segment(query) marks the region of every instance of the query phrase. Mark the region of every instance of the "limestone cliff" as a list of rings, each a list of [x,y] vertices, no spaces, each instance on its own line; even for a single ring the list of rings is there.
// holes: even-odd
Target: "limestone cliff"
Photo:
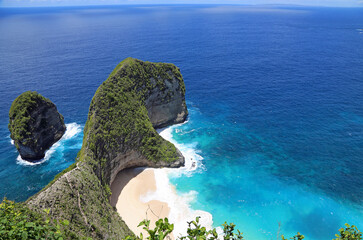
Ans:
[[[70,238],[76,238],[91,237],[95,239],[120,239],[131,232],[114,209],[109,205],[110,193],[110,185],[119,171],[131,167],[178,167],[184,165],[184,158],[174,145],[160,137],[154,128],[182,122],[186,119],[188,114],[185,102],[185,87],[179,69],[172,64],[144,62],[136,59],[128,58],[121,62],[113,71],[105,82],[101,84],[92,99],[84,132],[83,146],[77,157],[77,162],[61,173],[45,188],[27,201],[27,205],[35,211],[42,212],[42,209],[50,209],[50,216],[55,219],[66,219],[71,222],[64,230]]]
[[[44,157],[46,151],[56,142],[62,137],[66,129],[62,115],[58,113],[56,106],[48,99],[35,92],[28,91],[17,97],[12,104],[9,114],[9,129],[11,133],[11,136],[21,156],[25,160],[38,160]]]

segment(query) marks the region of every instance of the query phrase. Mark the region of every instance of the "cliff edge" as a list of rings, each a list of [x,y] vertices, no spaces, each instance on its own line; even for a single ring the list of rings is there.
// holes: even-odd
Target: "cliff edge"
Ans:
[[[48,99],[36,92],[27,91],[20,95],[13,101],[9,114],[9,124],[8,126],[11,133],[11,137],[14,141],[14,143],[22,158],[22,159],[32,161],[44,158],[46,149],[47,150],[62,137],[66,129],[63,116],[58,112],[56,106]]]
[[[184,165],[184,158],[174,145],[160,137],[154,128],[167,126],[171,124],[184,122],[188,114],[185,102],[185,88],[182,76],[179,69],[172,64],[144,62],[133,58],[127,58],[116,67],[105,82],[98,88],[91,102],[87,121],[85,126],[83,144],[75,163],[61,173],[41,191],[27,200],[28,207],[37,212],[44,213],[43,209],[49,209],[50,218],[61,220],[67,220],[71,223],[63,229],[69,238],[120,239],[131,233],[131,232],[118,214],[111,206],[109,202],[111,192],[109,187],[119,171],[131,167],[178,167]]]

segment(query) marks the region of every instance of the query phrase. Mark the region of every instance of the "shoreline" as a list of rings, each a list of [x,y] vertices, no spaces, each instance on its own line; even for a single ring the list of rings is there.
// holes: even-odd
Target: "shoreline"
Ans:
[[[149,168],[129,168],[119,172],[111,186],[112,195],[111,196],[111,206],[116,207],[117,211],[130,229],[137,235],[141,233],[145,235],[146,231],[143,230],[142,227],[137,227],[140,222],[146,219],[151,221],[150,225],[151,229],[155,226],[155,222],[160,218],[169,217],[170,209],[167,203],[158,200],[142,201],[141,198],[151,192],[156,192],[156,186],[154,170]]]
[[[111,196],[111,205],[116,207],[117,211],[130,229],[137,235],[141,233],[146,234],[142,227],[136,227],[144,219],[152,220],[150,226],[152,229],[158,219],[167,217],[170,223],[174,223],[174,230],[171,239],[175,239],[174,236],[187,236],[188,221],[195,220],[196,216],[201,216],[200,223],[208,229],[211,229],[213,224],[212,215],[208,212],[192,209],[191,204],[197,197],[197,191],[190,191],[186,193],[177,193],[175,186],[170,183],[170,178],[179,177],[183,175],[189,176],[195,172],[203,170],[203,166],[200,162],[203,158],[196,153],[192,146],[187,146],[177,143],[172,137],[172,128],[182,125],[182,123],[158,131],[161,136],[175,145],[182,153],[185,158],[185,166],[176,169],[166,168],[157,169],[151,168],[132,168],[123,170],[119,172],[111,186],[112,195]]]
[[[60,139],[55,143],[47,150],[46,150],[44,158],[34,161],[29,161],[22,159],[20,155],[17,150],[15,150],[18,154],[16,161],[17,164],[25,166],[33,166],[41,164],[47,161],[52,158],[53,154],[59,151],[59,147],[63,145],[67,140],[71,139],[81,133],[82,133],[83,129],[84,126],[74,122],[70,123],[66,123],[66,130],[64,134],[61,139]],[[11,145],[14,145],[14,140],[12,140],[9,135]],[[82,143],[79,148],[80,150],[82,145]]]

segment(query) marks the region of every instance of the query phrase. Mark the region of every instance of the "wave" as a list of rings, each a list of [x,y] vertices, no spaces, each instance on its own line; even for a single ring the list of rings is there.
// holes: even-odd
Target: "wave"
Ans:
[[[170,222],[174,223],[174,236],[186,236],[187,232],[186,231],[188,227],[188,221],[193,221],[196,217],[200,216],[200,223],[210,229],[212,228],[213,221],[210,213],[200,210],[196,210],[192,209],[190,205],[196,198],[198,194],[195,190],[184,194],[178,195],[174,186],[170,183],[168,173],[174,171],[170,169],[155,169],[154,172],[156,184],[156,191],[152,192],[140,197],[140,200],[144,202],[148,202],[152,200],[156,200],[167,203],[170,209],[169,215],[168,217]]]
[[[60,140],[53,145],[50,149],[45,152],[45,154],[44,158],[33,162],[25,161],[27,160],[22,159],[20,155],[19,154],[16,160],[17,164],[25,166],[33,166],[41,164],[45,162],[50,159],[56,150],[63,146],[66,141],[76,136],[80,133],[82,132],[82,126],[76,123],[68,123],[70,124],[66,124],[66,131]],[[12,139],[12,143],[13,145],[13,141]]]
[[[185,158],[185,166],[177,169],[156,169],[154,170],[156,185],[156,191],[147,193],[146,195],[140,196],[140,200],[144,202],[148,202],[152,200],[156,200],[166,202],[170,208],[169,219],[170,222],[174,223],[174,230],[173,232],[175,237],[180,236],[186,236],[187,232],[188,224],[187,222],[193,220],[200,215],[200,224],[208,229],[212,229],[213,221],[212,215],[208,212],[200,210],[195,210],[191,208],[191,203],[195,201],[199,193],[195,191],[190,191],[187,193],[181,194],[177,194],[175,186],[171,184],[169,178],[172,177],[180,177],[181,175],[192,176],[193,173],[200,171],[204,171],[204,166],[202,163],[203,158],[195,148],[197,144],[182,144],[175,141],[172,136],[173,130],[182,131],[179,129],[175,129],[187,122],[158,130],[159,134],[165,139],[173,143],[182,153]]]
[[[65,125],[67,129],[65,133],[61,139],[62,140],[66,140],[71,138],[80,133],[81,133],[82,129],[82,126],[76,123],[70,123]]]
[[[172,133],[174,129],[178,132],[183,131],[179,129],[176,128],[188,122],[184,123],[175,125],[171,127],[163,129],[159,134],[165,139],[174,144],[182,153],[185,159],[185,166],[177,169],[173,169],[170,173],[173,177],[178,177],[182,175],[190,176],[196,171],[202,171],[206,170],[202,162],[203,158],[200,154],[201,152],[197,150],[196,151],[196,147],[197,143],[188,144],[184,144],[176,142],[173,138]]]

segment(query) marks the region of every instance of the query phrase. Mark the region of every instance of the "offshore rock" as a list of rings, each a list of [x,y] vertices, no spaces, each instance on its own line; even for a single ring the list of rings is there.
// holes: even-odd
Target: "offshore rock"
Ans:
[[[50,100],[35,92],[27,91],[17,97],[12,104],[9,114],[9,124],[8,126],[15,145],[23,160],[34,161],[44,158],[46,149],[47,150],[62,137],[66,129],[63,116],[58,112],[56,107]]]

